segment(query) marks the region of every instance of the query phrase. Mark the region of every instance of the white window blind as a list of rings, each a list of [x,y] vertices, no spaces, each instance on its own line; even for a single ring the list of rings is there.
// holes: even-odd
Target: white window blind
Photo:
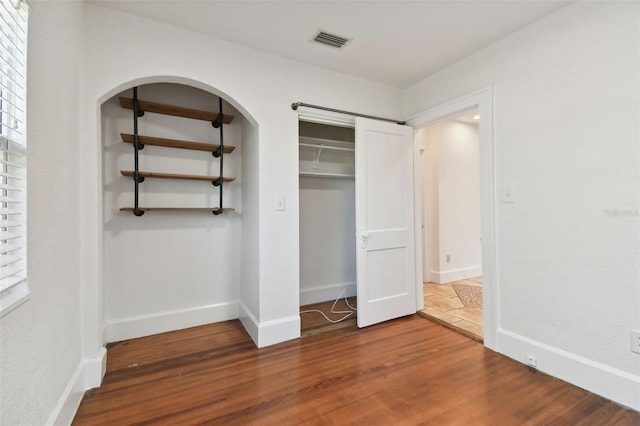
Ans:
[[[0,316],[4,315],[28,299],[26,241],[26,180],[27,173],[26,143],[26,74],[28,9],[25,1],[15,0],[0,0],[0,231]]]

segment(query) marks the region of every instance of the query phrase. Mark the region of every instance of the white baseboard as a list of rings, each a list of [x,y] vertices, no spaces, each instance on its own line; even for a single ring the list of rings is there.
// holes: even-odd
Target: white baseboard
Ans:
[[[537,368],[541,371],[608,399],[637,411],[640,411],[640,376],[631,374],[548,345],[503,329],[498,329],[499,352],[517,361],[525,363],[525,358],[529,353],[537,358]]]
[[[92,388],[99,386],[106,370],[106,348],[101,348],[99,354],[95,357],[83,360],[78,366],[72,375],[67,385],[63,391],[51,414],[46,422],[46,426],[65,426],[71,424],[75,416],[85,391]]]
[[[347,297],[356,296],[357,290],[355,281],[349,282],[309,287],[301,285],[300,296],[300,305],[303,306],[310,304],[318,303],[336,299],[346,287],[347,289]]]
[[[441,271],[431,271],[432,277],[433,282],[440,284],[444,284],[465,279],[481,276],[482,272],[481,266],[474,266],[472,267],[464,268]]]
[[[239,319],[256,346],[258,346],[259,338],[259,323],[253,314],[244,304],[245,303],[239,302]]]
[[[180,310],[167,311],[154,314],[127,318],[120,320],[106,322],[106,338],[107,342],[113,342],[187,328],[234,319],[238,318],[238,301],[221,303]]]
[[[300,316],[298,315],[267,321],[259,322],[244,304],[240,303],[240,320],[248,333],[258,348],[268,346],[290,340],[295,339],[300,337]]]

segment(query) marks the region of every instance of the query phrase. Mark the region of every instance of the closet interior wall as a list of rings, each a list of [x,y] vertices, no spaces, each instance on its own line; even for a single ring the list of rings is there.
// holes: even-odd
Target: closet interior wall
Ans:
[[[300,121],[300,173],[299,184],[300,242],[300,302],[302,306],[335,299],[346,287],[348,296],[356,296],[355,200],[354,159],[354,144],[355,136],[353,128],[340,127]],[[321,144],[345,148],[338,150],[323,149],[314,169],[314,157],[318,158],[318,149],[304,144],[317,145]]]
[[[241,285],[242,195],[242,133],[244,117],[227,102],[223,102],[224,113],[234,115],[233,123],[224,125],[224,143],[235,147],[235,151],[224,158],[224,175],[237,178],[224,186],[224,204],[237,210],[216,216],[209,212],[166,212],[150,211],[139,217],[118,210],[133,203],[133,178],[121,176],[120,170],[133,170],[133,144],[122,142],[120,133],[133,133],[132,110],[121,108],[118,96],[132,97],[131,88],[113,97],[102,105],[104,254],[104,302],[107,342],[196,325],[237,316],[237,302]],[[218,207],[219,188],[208,181],[195,181],[147,178],[140,186],[140,205],[171,207]],[[139,153],[140,171],[218,176],[220,161],[209,152],[146,145]],[[209,122],[146,112],[138,121],[140,135],[218,144],[220,132]],[[163,83],[142,85],[138,90],[138,99],[215,112],[218,112],[218,97],[210,93],[185,85]]]

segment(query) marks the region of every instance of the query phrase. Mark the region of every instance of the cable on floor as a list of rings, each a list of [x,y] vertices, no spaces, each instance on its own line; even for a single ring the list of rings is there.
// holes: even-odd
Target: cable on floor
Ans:
[[[348,301],[346,293],[347,287],[344,288],[344,289],[336,299],[332,305],[331,309],[331,313],[336,314],[346,314],[341,318],[337,320],[333,320],[328,317],[323,311],[315,309],[309,310],[300,311],[300,314],[305,313],[311,313],[316,312],[322,314],[327,321],[334,324],[339,323],[345,320],[354,314],[357,309],[351,306]],[[347,311],[339,311],[335,310],[335,307],[338,302],[343,296],[345,301],[347,305],[351,310]]]

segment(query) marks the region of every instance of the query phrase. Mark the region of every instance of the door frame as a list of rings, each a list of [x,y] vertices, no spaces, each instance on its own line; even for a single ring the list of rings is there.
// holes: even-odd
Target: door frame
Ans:
[[[498,299],[499,293],[496,244],[496,225],[495,160],[493,120],[493,86],[488,86],[460,97],[438,105],[411,117],[407,121],[407,125],[418,129],[454,116],[458,113],[474,107],[478,107],[481,118],[479,127],[481,239],[482,259],[484,344],[487,348],[497,351],[499,346],[497,333],[499,313]],[[421,272],[417,277],[417,307],[423,304],[422,263],[422,223],[415,231],[416,251],[416,270]],[[415,164],[414,191],[415,200],[422,200],[421,165]],[[422,203],[415,202],[415,217],[422,222]],[[420,143],[414,140],[415,158],[419,164]]]

